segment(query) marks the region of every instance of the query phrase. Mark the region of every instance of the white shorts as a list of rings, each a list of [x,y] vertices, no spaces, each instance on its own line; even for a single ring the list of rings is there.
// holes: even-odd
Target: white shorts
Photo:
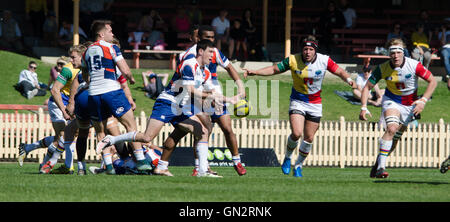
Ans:
[[[294,114],[296,113],[305,116],[305,119],[310,120],[317,120],[314,122],[317,122],[322,116],[322,104],[317,104],[307,103],[302,101],[296,100],[291,99],[289,109],[289,114]]]
[[[390,109],[394,109],[400,112],[400,120],[402,125],[408,117],[412,112],[413,106],[408,106],[400,104],[394,101],[388,97],[387,96],[383,96],[382,101],[382,113],[379,119],[383,121],[383,125],[385,125],[385,116],[384,114],[386,110]]]
[[[48,110],[51,120],[51,122],[62,122],[66,123],[66,120],[65,120],[62,112],[54,101],[49,101],[48,104]]]

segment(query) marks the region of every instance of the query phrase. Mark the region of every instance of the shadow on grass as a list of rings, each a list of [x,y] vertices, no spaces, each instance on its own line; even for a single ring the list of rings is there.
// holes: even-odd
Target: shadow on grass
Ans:
[[[441,182],[419,181],[374,181],[374,183],[390,183],[413,184],[424,184],[435,185],[450,184],[450,183],[446,182]]]

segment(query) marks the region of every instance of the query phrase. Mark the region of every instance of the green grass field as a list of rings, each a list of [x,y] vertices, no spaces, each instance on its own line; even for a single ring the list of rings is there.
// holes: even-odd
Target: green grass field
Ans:
[[[124,202],[130,201],[137,202],[284,202],[450,202],[450,174],[442,174],[436,169],[389,169],[390,178],[384,179],[369,179],[369,168],[329,168],[305,167],[303,179],[295,178],[291,175],[283,175],[279,167],[248,167],[247,175],[239,177],[231,167],[213,167],[225,178],[199,178],[190,176],[192,167],[170,167],[174,177],[131,175],[97,175],[89,174],[84,176],[72,175],[42,175],[37,173],[38,164],[26,163],[20,168],[17,163],[0,163],[0,201],[35,202],[69,202],[111,202],[115,201]]]
[[[278,167],[268,168],[248,167],[247,176],[238,177],[233,168],[225,167],[212,168],[219,172],[225,178],[200,178],[190,177],[192,167],[169,167],[176,177],[171,178],[155,176],[126,176],[88,175],[84,176],[70,175],[38,175],[38,163],[27,163],[21,168],[15,163],[0,163],[0,201],[7,202],[13,201],[24,202],[57,202],[61,201],[90,202],[130,201],[155,202],[318,202],[449,202],[450,173],[443,175],[436,169],[389,169],[390,178],[382,180],[368,178],[370,168],[304,168],[304,178],[300,179],[283,175]],[[39,63],[38,72],[40,81],[47,83],[51,66],[35,59],[7,52],[0,51],[0,70],[2,70],[2,80],[0,86],[3,90],[3,95],[0,100],[1,104],[43,104],[48,97],[35,97],[29,101],[12,88],[17,81],[20,71],[26,67],[31,59]],[[333,93],[334,90],[349,90],[348,86],[340,80],[332,78],[324,80],[322,93],[323,103],[323,120],[337,120],[343,115],[347,121],[357,121],[360,107],[346,102]],[[446,123],[450,121],[450,114],[447,109],[450,107],[449,92],[443,82],[439,82],[432,101],[427,104],[421,122],[436,122],[442,117]],[[288,119],[289,97],[292,81],[290,76],[279,75],[271,78],[253,78],[257,80],[279,80],[279,119]],[[143,110],[150,116],[154,101],[146,97],[141,89],[142,81],[140,74],[145,69],[131,69],[137,82],[130,87],[137,104],[136,116]],[[374,116],[370,121],[377,121],[380,114],[380,108],[368,107]],[[226,73],[219,73],[222,83],[230,79]],[[419,83],[419,94],[424,92],[425,87],[423,81]],[[172,74],[172,70],[154,70],[155,72]],[[248,118],[268,118],[259,114]],[[271,95],[270,89],[266,94]]]

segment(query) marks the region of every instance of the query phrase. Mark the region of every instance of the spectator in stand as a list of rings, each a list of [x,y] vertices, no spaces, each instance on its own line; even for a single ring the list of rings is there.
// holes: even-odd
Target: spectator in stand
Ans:
[[[26,0],[25,3],[26,20],[32,24],[33,31],[33,35],[37,37],[42,37],[42,28],[48,12],[47,5],[47,0]]]
[[[34,97],[35,96],[45,96],[47,87],[45,84],[41,83],[38,81],[38,77],[36,71],[37,67],[37,63],[33,61],[30,61],[27,69],[22,70],[19,76],[19,80],[17,85],[17,89],[25,98],[30,99]]]
[[[357,87],[352,90],[354,98],[360,100],[361,100],[362,90],[366,84],[372,72],[370,65],[363,67],[363,73],[358,74],[355,81],[357,85]],[[382,98],[384,94],[384,89],[380,89],[378,85],[379,84],[376,84],[371,92],[367,103],[377,107],[381,105]]]
[[[243,29],[241,25],[241,20],[237,19],[233,21],[233,25],[230,30],[230,37],[232,38],[235,45],[233,48],[235,47],[236,51],[236,55],[233,59],[240,59],[240,55],[238,55],[242,52],[240,50],[242,46],[243,54],[243,61],[247,61],[248,57],[247,49],[247,45],[245,41],[246,33]]]
[[[395,38],[399,38],[403,40],[403,42],[407,42],[402,31],[400,23],[396,22],[395,22],[392,29],[390,33],[388,33],[387,37],[387,41],[385,42],[389,42],[389,40]],[[405,58],[406,57],[410,57],[409,51],[405,46],[404,51]]]
[[[144,86],[144,90],[146,91],[145,95],[150,98],[155,99],[159,96],[160,93],[164,90],[164,86],[166,85],[168,78],[169,75],[166,73],[160,74],[156,74],[151,70],[150,70],[146,72],[142,72],[142,77]]]
[[[431,61],[431,50],[429,47],[429,43],[428,38],[426,33],[424,33],[424,25],[423,23],[419,23],[416,28],[416,30],[412,33],[411,38],[412,44],[413,42],[414,47],[411,54],[411,57],[416,60],[419,61],[428,69],[429,65]]]
[[[151,48],[157,49],[162,48],[162,51],[167,45],[165,42],[165,37],[164,33],[166,28],[164,20],[160,16],[157,10],[152,9],[145,11],[144,16],[140,20],[138,27],[138,32],[144,32],[143,36],[149,44]],[[137,36],[133,34],[135,38]]]
[[[62,23],[58,36],[58,45],[68,50],[73,44],[73,25],[69,21],[65,19]],[[87,41],[88,37],[81,27],[79,27],[79,31],[80,43]]]
[[[323,48],[326,54],[330,54],[331,50],[331,46],[333,43],[333,38],[332,29],[343,28],[345,25],[345,19],[341,11],[337,10],[336,6],[334,1],[330,1],[328,4],[326,11],[324,12],[323,13],[320,19],[319,23],[321,26],[320,30],[321,30],[320,34],[322,35],[322,39],[321,41],[324,47]]]
[[[199,0],[191,0],[191,3],[188,11],[188,15],[190,19],[190,24],[195,25],[201,25],[202,23],[203,18],[202,13],[198,6],[199,6]]]
[[[65,65],[70,62],[70,58],[69,58],[65,56],[61,56],[61,57],[57,59],[56,66],[52,67],[50,71],[50,74],[48,84],[50,90],[53,86],[54,80],[55,82],[62,69],[64,65]]]
[[[176,10],[176,14],[173,18],[172,21],[172,28],[175,32],[180,33],[188,33],[190,30],[190,25],[191,27],[190,20],[183,5],[178,5]]]
[[[152,31],[158,27],[164,27],[162,26],[166,23],[164,21],[159,14],[157,10],[153,9],[150,9],[145,11],[143,17],[140,19],[138,27],[138,30],[151,33]]]
[[[242,22],[241,26],[245,32],[245,38],[248,50],[251,53],[249,54],[256,55],[258,51],[259,53],[260,55],[261,53],[261,49],[258,49],[258,44],[259,44],[256,31],[257,31],[254,21],[252,9],[248,8],[244,10],[242,17]]]
[[[418,23],[420,23],[424,24],[424,31],[423,31],[427,36],[429,41],[430,40],[432,39],[433,26],[432,23],[429,18],[429,15],[427,10],[421,10],[419,15],[419,19]]]
[[[49,11],[47,15],[46,19],[43,25],[43,39],[44,41],[47,45],[56,46],[57,44],[58,29],[56,17],[54,12],[53,11]]]
[[[21,38],[22,36],[21,31],[18,24],[15,19],[12,18],[12,12],[8,10],[4,10],[3,13],[3,18],[0,23],[0,47],[7,50],[12,50],[18,52],[23,52],[24,48]]]
[[[228,43],[229,45],[229,56],[227,57],[231,58],[232,52],[234,50],[230,50],[233,45],[230,41],[229,35],[230,29],[230,23],[228,19],[226,18],[228,14],[228,12],[225,8],[220,11],[220,15],[213,19],[211,25],[214,29],[216,34],[216,46],[219,51],[222,47],[222,43]]]
[[[112,17],[112,13],[111,9],[114,2],[114,0],[80,0],[80,26],[87,30],[89,30],[91,25],[94,20],[101,19],[111,19]]]
[[[443,59],[446,72],[446,78],[442,78],[443,82],[446,79],[448,88],[450,89],[450,80],[449,82],[450,74],[450,19],[448,18],[447,17],[445,24],[441,26],[441,30],[438,35],[439,40],[441,40],[441,44],[442,46],[441,51],[442,59]]]
[[[345,19],[345,28],[351,29],[355,27],[356,25],[356,21],[357,17],[356,12],[353,8],[350,7],[350,4],[348,0],[340,0],[341,8],[342,13]]]

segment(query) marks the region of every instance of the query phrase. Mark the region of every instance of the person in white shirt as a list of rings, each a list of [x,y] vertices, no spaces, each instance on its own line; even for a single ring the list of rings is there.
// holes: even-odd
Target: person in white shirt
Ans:
[[[226,9],[224,9],[220,11],[220,15],[213,19],[211,25],[214,29],[216,34],[215,33],[216,39],[216,48],[220,50],[221,50],[222,43],[228,43],[229,49],[229,58],[231,58],[234,48],[234,40],[230,38],[229,39],[230,27],[230,23],[228,19],[225,17],[229,14],[228,13]]]
[[[356,79],[357,88],[356,88],[352,90],[354,98],[361,100],[361,96],[362,90],[367,82],[367,81],[371,75],[372,71],[370,66],[367,66],[363,67],[363,73],[358,74],[358,75]],[[371,92],[371,96],[368,100],[368,103],[377,107],[381,105],[382,96],[384,95],[384,89],[380,89],[378,85],[379,84],[376,84]]]
[[[19,90],[23,96],[29,99],[33,98],[35,96],[45,96],[46,94],[46,88],[45,84],[42,84],[42,88],[41,85],[38,80],[37,73],[35,72],[37,68],[37,63],[33,61],[30,61],[27,69],[22,70],[19,76],[19,80],[17,85]]]
[[[354,9],[350,7],[350,3],[346,0],[341,0],[340,2],[342,7],[341,10],[343,15],[345,19],[345,28],[354,28],[356,24],[356,19],[357,17],[356,13]]]

